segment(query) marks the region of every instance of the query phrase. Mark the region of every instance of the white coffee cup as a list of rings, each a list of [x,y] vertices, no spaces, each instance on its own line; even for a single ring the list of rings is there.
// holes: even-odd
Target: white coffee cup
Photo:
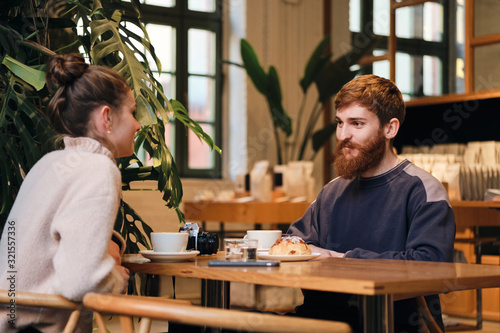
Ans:
[[[151,240],[153,247],[153,252],[169,252],[173,253],[182,252],[186,251],[186,248],[188,243],[189,233],[185,232],[151,232]]]
[[[282,237],[282,231],[280,230],[248,230],[246,235],[245,238],[258,240],[258,249],[265,250],[270,249],[270,247],[274,244],[276,240]]]

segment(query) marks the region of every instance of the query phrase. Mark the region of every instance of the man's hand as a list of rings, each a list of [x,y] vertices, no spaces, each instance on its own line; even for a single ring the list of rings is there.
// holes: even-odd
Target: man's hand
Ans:
[[[329,250],[322,248],[309,244],[309,246],[312,252],[321,253],[320,258],[330,257],[334,257],[341,258],[344,256],[344,253],[337,252],[335,251]]]

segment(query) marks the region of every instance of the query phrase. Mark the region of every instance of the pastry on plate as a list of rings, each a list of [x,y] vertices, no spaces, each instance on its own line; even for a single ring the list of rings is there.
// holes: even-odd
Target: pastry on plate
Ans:
[[[307,244],[298,236],[284,236],[276,241],[269,251],[270,255],[311,255],[311,250]]]

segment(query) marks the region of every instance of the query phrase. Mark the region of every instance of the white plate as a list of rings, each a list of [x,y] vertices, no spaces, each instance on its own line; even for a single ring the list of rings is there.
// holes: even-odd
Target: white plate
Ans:
[[[313,253],[309,255],[271,255],[267,253],[269,252],[261,253],[258,252],[257,255],[259,259],[273,260],[288,261],[304,261],[313,259],[318,257],[322,254],[318,253]]]
[[[186,261],[191,259],[197,256],[200,252],[195,250],[191,251],[181,252],[155,252],[152,250],[143,250],[138,253],[154,262],[175,262]]]

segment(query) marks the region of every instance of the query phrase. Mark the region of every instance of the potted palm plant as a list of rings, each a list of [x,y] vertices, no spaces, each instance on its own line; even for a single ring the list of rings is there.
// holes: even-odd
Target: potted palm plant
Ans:
[[[336,128],[334,124],[327,124],[321,129],[314,132],[317,123],[325,109],[325,104],[340,90],[343,85],[355,77],[361,67],[354,68],[363,57],[371,53],[377,44],[378,39],[372,39],[361,47],[356,47],[331,62],[332,54],[329,50],[330,36],[328,35],[322,39],[313,51],[305,67],[303,76],[298,82],[303,93],[296,120],[296,128],[293,127],[292,121],[282,104],[282,92],[278,72],[274,66],[270,65],[267,72],[261,65],[257,55],[248,41],[243,38],[240,43],[240,50],[243,64],[238,66],[243,67],[255,87],[266,99],[273,126],[277,155],[277,164],[285,164],[290,161],[314,160],[317,153],[332,136]],[[314,84],[317,88],[318,96],[311,111],[305,113],[305,102],[309,89]],[[310,143],[313,153],[306,157],[306,148]],[[305,128],[302,132],[300,124],[305,124]]]

